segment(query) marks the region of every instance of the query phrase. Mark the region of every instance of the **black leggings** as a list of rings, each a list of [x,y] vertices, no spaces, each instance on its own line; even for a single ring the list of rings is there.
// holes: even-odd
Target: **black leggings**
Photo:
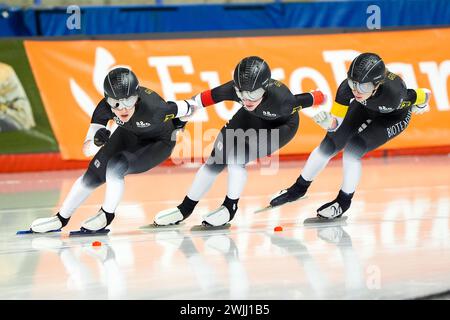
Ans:
[[[259,118],[251,114],[242,107],[221,130],[215,141],[213,150],[210,156],[206,162],[207,167],[216,172],[220,172],[229,164],[235,164],[244,166],[248,163],[257,159],[262,158],[273,153],[288,143],[295,135],[298,129],[299,123],[299,115],[296,113],[281,121],[274,120],[270,121]]]
[[[168,158],[171,154],[176,142],[171,140],[169,135],[163,139],[147,139],[141,138],[128,130],[118,127],[109,140],[97,153],[91,161],[87,170],[83,177],[83,182],[88,186],[94,188],[99,186],[105,182],[107,173],[123,179],[125,175],[145,172],[158,165]]]
[[[404,110],[403,112],[395,114],[380,114],[369,111],[358,104],[351,104],[342,124],[335,132],[328,132],[320,145],[320,151],[327,156],[333,156],[345,147],[345,152],[352,157],[361,158],[368,152],[377,148],[397,136],[406,129],[409,124],[411,117],[411,110]]]

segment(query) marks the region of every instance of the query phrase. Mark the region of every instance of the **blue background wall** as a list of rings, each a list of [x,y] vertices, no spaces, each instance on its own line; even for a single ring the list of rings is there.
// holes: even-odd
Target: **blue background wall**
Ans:
[[[66,13],[66,8],[42,9],[37,8],[21,9],[8,8],[0,10],[7,13],[0,16],[0,36],[60,36],[73,34],[84,35],[95,35],[164,32],[238,30],[279,29],[320,28],[365,28],[369,14],[366,9],[371,5],[380,6],[381,16],[381,27],[450,25],[450,0],[362,0],[360,1],[342,2],[282,3],[239,5],[193,5],[171,6],[131,6],[81,7],[81,29],[69,30],[65,25],[70,14]]]

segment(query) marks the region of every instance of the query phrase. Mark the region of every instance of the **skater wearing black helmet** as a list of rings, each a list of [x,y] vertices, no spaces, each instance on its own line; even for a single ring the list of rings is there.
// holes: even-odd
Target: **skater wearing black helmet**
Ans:
[[[215,142],[212,154],[203,166],[198,170],[192,185],[182,203],[176,207],[159,212],[155,218],[155,225],[165,225],[176,224],[190,216],[198,202],[214,183],[216,177],[226,166],[228,171],[228,189],[227,194],[221,206],[204,217],[203,226],[221,226],[232,220],[238,208],[238,202],[246,182],[247,174],[245,166],[252,161],[270,155],[288,143],[296,134],[299,124],[298,110],[324,103],[324,95],[319,91],[294,95],[284,84],[271,78],[271,73],[268,63],[256,55],[245,58],[238,63],[234,71],[233,80],[210,90],[205,91],[195,97],[197,104],[201,106],[207,106],[226,100],[240,102],[242,106],[221,130]]]
[[[332,219],[342,216],[350,207],[352,199],[361,176],[361,159],[366,153],[375,149],[402,133],[410,123],[412,113],[420,114],[425,111],[430,99],[431,92],[427,89],[407,89],[405,84],[399,76],[387,70],[383,61],[376,53],[363,53],[354,59],[348,70],[347,77],[338,88],[331,112],[321,112],[314,117],[315,121],[328,132],[319,146],[312,151],[301,174],[292,186],[281,191],[272,198],[270,202],[271,207],[279,206],[299,199],[305,195],[310,184],[336,154],[343,149],[343,183],[336,198],[317,209],[318,218]]]
[[[190,100],[172,101],[166,102],[155,92],[147,88],[140,86],[137,77],[129,68],[118,67],[111,70],[104,79],[104,97],[99,103],[92,114],[91,123],[83,147],[83,151],[87,156],[95,154],[86,172],[75,182],[58,213],[53,217],[36,219],[31,225],[30,232],[41,233],[59,230],[65,226],[74,212],[96,188],[106,182],[106,191],[103,204],[96,215],[86,220],[82,224],[80,233],[92,233],[103,232],[115,217],[115,211],[121,200],[124,190],[124,177],[129,174],[143,173],[160,164],[170,156],[175,145],[172,135],[173,131],[183,125],[177,118],[191,114],[196,101]],[[118,127],[112,134],[106,127],[109,120],[114,120]]]

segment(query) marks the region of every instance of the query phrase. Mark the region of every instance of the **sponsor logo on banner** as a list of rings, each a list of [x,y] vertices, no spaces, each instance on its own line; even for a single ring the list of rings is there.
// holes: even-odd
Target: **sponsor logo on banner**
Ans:
[[[167,101],[183,100],[232,80],[232,71],[247,52],[258,52],[270,65],[273,78],[282,82],[295,94],[319,89],[330,98],[319,110],[329,112],[337,89],[346,76],[347,70],[352,60],[359,54],[367,50],[367,43],[371,44],[370,50],[379,54],[384,60],[388,69],[402,77],[408,88],[428,87],[432,92],[430,111],[417,117],[405,134],[401,135],[380,148],[399,148],[448,145],[450,114],[449,92],[450,58],[450,28],[383,32],[382,36],[377,32],[368,33],[249,37],[244,41],[240,38],[197,39],[143,40],[129,40],[23,41],[47,113],[64,159],[86,159],[82,153],[81,148],[93,111],[103,96],[103,80],[110,68],[117,65],[129,66],[137,75],[141,85],[156,93]],[[238,102],[225,101],[196,111],[190,118],[183,135],[189,136],[182,144],[193,148],[198,144],[210,146],[215,137],[208,132],[213,129],[218,130],[242,107]],[[295,138],[280,150],[280,154],[309,154],[321,141],[324,133],[311,121],[303,121]],[[312,117],[317,113],[319,108],[305,108],[299,111],[303,116]],[[186,157],[204,157],[190,152]],[[212,149],[205,148],[201,151],[208,155]],[[402,42],[402,51],[397,48],[398,42]],[[68,131],[67,118],[72,119]],[[302,52],[302,59],[298,60],[298,52]],[[272,117],[273,113],[269,112],[266,117]],[[262,45],[266,50],[260,51]]]

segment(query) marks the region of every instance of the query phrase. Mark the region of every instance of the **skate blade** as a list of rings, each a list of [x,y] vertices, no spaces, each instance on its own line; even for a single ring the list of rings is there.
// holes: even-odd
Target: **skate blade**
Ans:
[[[341,216],[341,217],[333,219],[322,218],[318,217],[308,218],[304,220],[303,224],[307,226],[309,225],[314,226],[323,226],[323,227],[331,225],[333,226],[345,223],[348,218],[347,216]]]
[[[259,210],[254,211],[254,214],[260,213],[266,211],[270,210],[277,207],[281,207],[279,206],[274,206],[268,205],[270,206],[267,206],[263,208],[257,209]]]
[[[204,224],[202,223],[201,225],[197,225],[192,227],[190,230],[191,232],[202,231],[211,231],[222,230],[226,230],[230,229],[231,225],[230,223],[226,223],[225,225],[219,226],[215,226]]]
[[[284,206],[290,204],[294,203],[300,200],[307,198],[307,196],[304,196],[294,201],[288,202],[285,203],[281,205],[275,206],[270,205],[263,208],[259,209],[255,211],[254,210],[254,215],[255,214],[267,211]]]
[[[164,230],[179,229],[185,224],[181,222],[179,222],[179,223],[167,225],[160,225],[153,223],[139,227],[140,230],[150,231],[159,230]]]
[[[54,230],[43,233],[41,233],[35,232],[30,229],[28,230],[20,230],[16,232],[16,235],[27,235],[29,234],[42,235],[46,234],[51,233],[61,232],[61,229]]]
[[[69,236],[84,236],[101,235],[107,235],[110,231],[110,229],[104,229],[96,231],[92,231],[85,229],[81,229],[76,231],[71,231],[69,234]]]

